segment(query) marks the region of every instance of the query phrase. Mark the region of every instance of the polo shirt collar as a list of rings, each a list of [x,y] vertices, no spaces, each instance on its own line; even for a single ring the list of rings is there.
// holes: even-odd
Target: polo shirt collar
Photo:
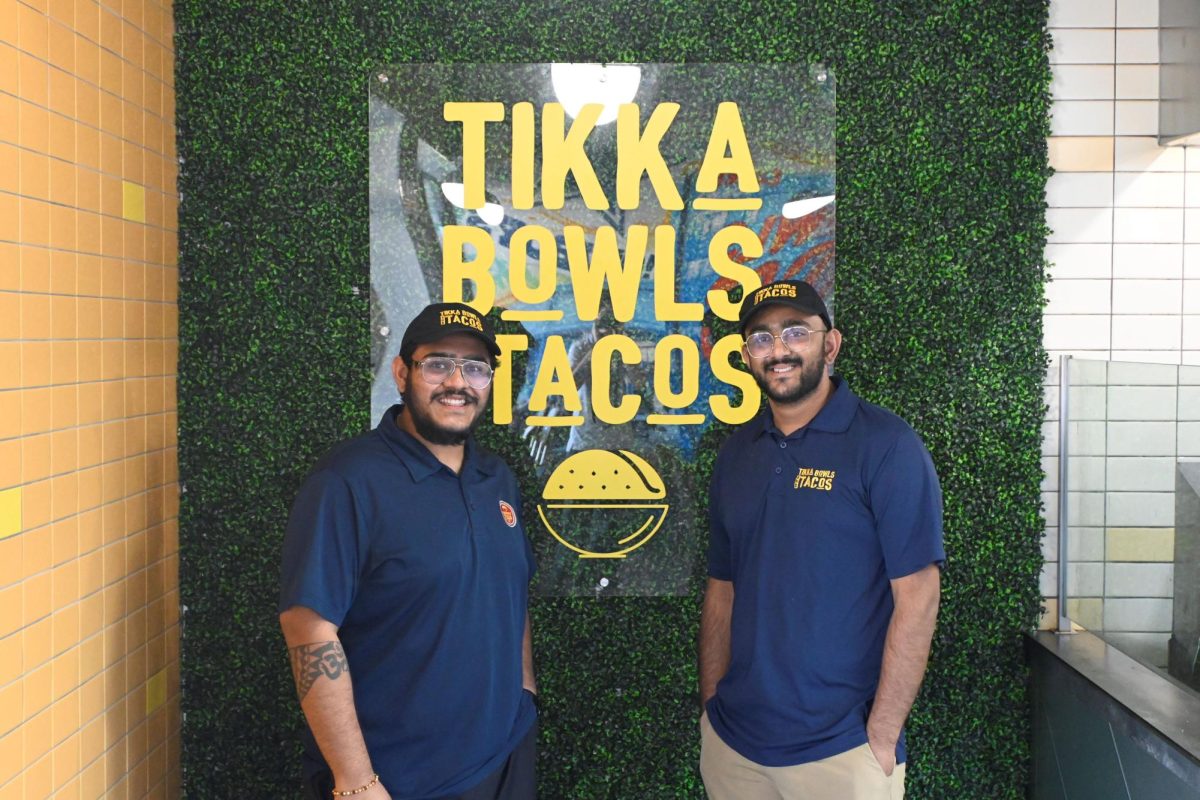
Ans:
[[[845,381],[839,375],[830,377],[834,385],[834,390],[825,404],[818,413],[807,425],[794,433],[799,433],[806,430],[813,430],[832,433],[845,432],[849,427],[858,408],[859,399],[849,388]],[[769,432],[777,438],[785,438],[775,425],[770,407],[766,405],[755,422],[759,427],[755,434],[755,439]]]
[[[397,424],[397,417],[402,412],[403,404],[395,404],[384,413],[376,430],[409,471],[414,481],[419,482],[440,470],[447,469],[426,446]],[[463,471],[469,470],[486,475],[492,474],[492,470],[472,435],[467,441],[464,459]]]

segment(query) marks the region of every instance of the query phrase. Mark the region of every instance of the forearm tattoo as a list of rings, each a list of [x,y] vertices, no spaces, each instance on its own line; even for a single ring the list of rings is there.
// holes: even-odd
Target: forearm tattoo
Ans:
[[[337,680],[350,672],[343,649],[338,641],[328,641],[301,645],[290,649],[290,657],[299,698],[301,703],[318,678],[324,676],[332,680]]]

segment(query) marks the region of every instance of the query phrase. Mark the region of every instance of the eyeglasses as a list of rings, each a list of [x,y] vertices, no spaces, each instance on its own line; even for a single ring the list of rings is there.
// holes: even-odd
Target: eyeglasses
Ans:
[[[460,371],[467,385],[476,390],[482,390],[492,382],[494,371],[489,364],[481,361],[443,357],[432,357],[413,362],[419,367],[421,376],[426,383],[433,385],[439,385],[450,379],[457,367]]]
[[[776,339],[780,340],[788,351],[795,352],[800,352],[808,342],[811,335],[817,333],[827,332],[827,329],[812,330],[804,326],[793,326],[783,329],[778,336],[768,331],[758,331],[748,335],[744,341],[747,352],[751,358],[758,359],[768,357],[774,352]]]

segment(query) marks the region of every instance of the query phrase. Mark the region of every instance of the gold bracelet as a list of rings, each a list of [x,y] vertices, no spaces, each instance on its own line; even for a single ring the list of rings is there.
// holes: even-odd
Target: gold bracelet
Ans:
[[[360,794],[366,791],[379,782],[379,775],[375,772],[369,781],[364,785],[352,790],[344,791],[340,791],[335,788],[331,791],[334,797],[346,797]]]

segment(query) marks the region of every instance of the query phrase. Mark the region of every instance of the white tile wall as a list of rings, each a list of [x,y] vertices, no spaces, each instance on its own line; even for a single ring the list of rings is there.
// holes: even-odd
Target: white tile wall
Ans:
[[[1200,349],[1200,315],[1188,315],[1183,317],[1183,334],[1182,339],[1184,350]]]
[[[1168,208],[1177,207],[1184,194],[1184,173],[1121,173],[1116,175],[1114,182],[1109,186],[1115,189],[1115,205],[1126,207]]]
[[[1129,29],[1123,28],[1116,31],[1116,55],[1117,63],[1124,64],[1158,64],[1158,28],[1139,28]]]
[[[1068,542],[1069,557],[1072,562],[1103,562],[1105,549],[1105,529],[1100,527],[1082,527],[1072,525]]]
[[[1082,314],[1108,311],[1113,282],[1106,280],[1055,280],[1047,284],[1046,289],[1048,303],[1046,314]]]
[[[1089,420],[1096,420],[1103,421],[1107,419],[1107,391],[1105,387],[1085,386],[1073,385],[1070,390],[1068,405],[1069,417],[1073,426],[1077,423]]]
[[[1118,100],[1115,104],[1115,110],[1114,133],[1118,136],[1133,136],[1156,135],[1158,128],[1158,102],[1154,100]]]
[[[1182,283],[1182,287],[1183,303],[1182,310],[1184,314],[1200,314],[1200,279],[1185,279]]]
[[[1072,455],[1069,473],[1069,490],[1081,492],[1106,492],[1106,461],[1105,457],[1081,456],[1076,454],[1072,448]]]
[[[1113,213],[1111,241],[1133,243],[1155,243],[1179,240],[1183,232],[1184,212],[1182,208],[1137,208],[1116,208]],[[1095,222],[1091,222],[1081,230],[1077,226],[1083,225],[1084,215],[1067,217],[1069,235],[1077,231],[1094,237],[1105,230],[1104,226]]]
[[[1115,98],[1119,100],[1139,99],[1144,100],[1156,100],[1159,95],[1159,66],[1155,64],[1145,65],[1120,65],[1115,68]]]
[[[1053,136],[1089,136],[1102,135],[1111,136],[1114,131],[1114,123],[1115,105],[1113,101],[1077,100],[1062,100],[1054,103],[1051,110],[1051,132]]]
[[[1111,317],[1104,315],[1047,315],[1044,319],[1044,346],[1050,350],[1095,350],[1106,351],[1110,349],[1111,339]]]
[[[1105,494],[1105,518],[1109,527],[1171,527],[1174,523],[1174,494],[1161,492],[1119,492],[1111,490]]]
[[[1114,254],[1112,246],[1107,243],[1082,244],[1078,243],[1048,244],[1046,251],[1046,259],[1050,265],[1050,275],[1056,279],[1110,278],[1112,274],[1114,262]],[[1183,257],[1181,244],[1177,261],[1181,266]],[[1200,277],[1200,258],[1198,262],[1198,277]]]
[[[1171,366],[1115,361],[1109,364],[1106,372],[1107,384],[1111,386],[1167,386],[1174,387],[1178,382],[1178,368]]]
[[[1152,244],[1115,243],[1111,246],[1112,278],[1181,278],[1184,260],[1184,246],[1181,242]]]
[[[1096,562],[1074,562],[1069,565],[1068,572],[1068,591],[1072,597],[1095,597],[1103,595],[1104,587],[1104,564]]]
[[[1102,173],[1080,172],[1061,172],[1052,176],[1048,181],[1046,193],[1047,203],[1053,207],[1068,207],[1075,208],[1098,207],[1102,208],[1111,206],[1113,199],[1114,175],[1110,172]],[[1180,191],[1182,194],[1182,176],[1180,176]],[[1200,186],[1200,181],[1195,182]]]
[[[1139,348],[1152,349],[1158,351],[1174,351],[1178,353],[1181,340],[1181,316],[1177,315],[1133,316],[1112,316],[1112,345],[1114,350],[1121,349],[1133,350]]]
[[[1200,422],[1181,422],[1178,427],[1178,453],[1180,457],[1191,458],[1200,457]]]
[[[1050,5],[1049,24],[1050,28],[1113,28],[1116,21],[1115,0],[1053,0]]]
[[[1111,457],[1104,460],[1106,464],[1106,485],[1110,491],[1114,489],[1134,491],[1164,492],[1171,493],[1175,488],[1175,457],[1173,452],[1170,457],[1147,457],[1143,456]]]
[[[1200,386],[1180,386],[1178,392],[1178,417],[1180,421],[1200,421]]]
[[[1125,361],[1134,361],[1152,363],[1175,365],[1179,363],[1180,354],[1179,350],[1136,350],[1115,349],[1111,350],[1111,358]]]
[[[1177,314],[1181,311],[1183,290],[1182,282],[1175,280],[1126,280],[1122,279],[1109,282],[1098,281],[1111,289],[1112,299],[1112,313],[1117,314]]]
[[[1073,420],[1068,423],[1070,450],[1072,456],[1106,456],[1108,449],[1106,441],[1107,437],[1106,422],[1102,420],[1088,421]]]
[[[1115,31],[1111,28],[1098,28],[1094,29],[1077,28],[1056,30],[1053,34],[1053,49],[1050,55],[1050,61],[1054,64],[1113,64],[1115,51]]]
[[[1120,597],[1132,598],[1141,597],[1151,597],[1168,598],[1173,597],[1173,564],[1163,563],[1109,563],[1105,566],[1104,585],[1104,593],[1107,598]]]
[[[1200,207],[1200,178],[1193,174],[1184,173],[1185,180],[1185,193],[1184,202],[1185,206],[1191,208]]]
[[[1184,213],[1185,215],[1185,221],[1184,242],[1188,244],[1200,244],[1200,208],[1187,208]]]
[[[1101,526],[1105,525],[1105,494],[1099,493],[1076,492],[1071,494],[1068,500],[1068,511],[1071,522],[1070,526],[1073,531],[1077,526],[1088,527]]]
[[[1114,159],[1116,172],[1131,171],[1137,172],[1154,171],[1178,172],[1184,170],[1185,162],[1184,148],[1161,148],[1154,137],[1117,137],[1114,143]]]
[[[1113,386],[1108,389],[1108,420],[1149,421],[1160,420],[1173,422],[1176,418],[1177,392],[1174,387],[1154,386],[1145,387],[1131,386]]]
[[[1146,632],[1153,631],[1169,632],[1172,614],[1172,601],[1167,599],[1130,599],[1111,599],[1106,602],[1104,608],[1104,622],[1105,630]]]
[[[1123,28],[1149,28],[1158,26],[1159,22],[1158,4],[1154,0],[1118,0],[1116,10],[1116,26]]]
[[[1081,65],[1061,64],[1054,69],[1051,87],[1052,98],[1056,100],[1110,100],[1114,98],[1115,75],[1114,66],[1110,63],[1099,65]]]
[[[1114,211],[1107,208],[1050,208],[1047,212],[1047,223],[1050,228],[1049,242],[1096,243],[1105,243],[1113,241]],[[1135,210],[1144,214],[1160,211],[1158,208],[1150,210]],[[1131,226],[1129,235],[1133,235],[1135,229]],[[1135,209],[1127,212],[1134,213]]]
[[[1107,422],[1107,454],[1111,456],[1173,456],[1176,448],[1176,426],[1173,421],[1161,422],[1149,422],[1136,421],[1132,422]]]
[[[1158,146],[1158,0],[1051,0],[1052,72],[1051,154],[1059,171],[1047,186],[1047,221],[1052,230],[1046,252],[1050,276],[1044,320],[1044,342],[1053,359],[1063,352],[1082,358],[1127,360],[1169,366],[1074,365],[1086,377],[1071,387],[1071,489],[1068,495],[1072,595],[1083,589],[1103,599],[1103,618],[1093,621],[1154,657],[1161,657],[1171,618],[1172,565],[1166,562],[1104,563],[1105,532],[1120,527],[1169,532],[1174,526],[1173,490],[1176,458],[1193,452],[1200,458],[1200,387],[1179,391],[1175,385],[1178,364],[1200,364],[1200,148]],[[1048,411],[1044,432],[1044,466],[1050,470],[1043,488],[1048,537],[1042,541],[1048,567],[1040,583],[1047,592],[1057,581],[1058,475],[1058,367],[1053,362],[1046,376]],[[1103,155],[1111,142],[1112,171]],[[1067,157],[1085,151],[1095,157]]]
[[[1200,279],[1200,246],[1184,244],[1183,247],[1183,278]]]

